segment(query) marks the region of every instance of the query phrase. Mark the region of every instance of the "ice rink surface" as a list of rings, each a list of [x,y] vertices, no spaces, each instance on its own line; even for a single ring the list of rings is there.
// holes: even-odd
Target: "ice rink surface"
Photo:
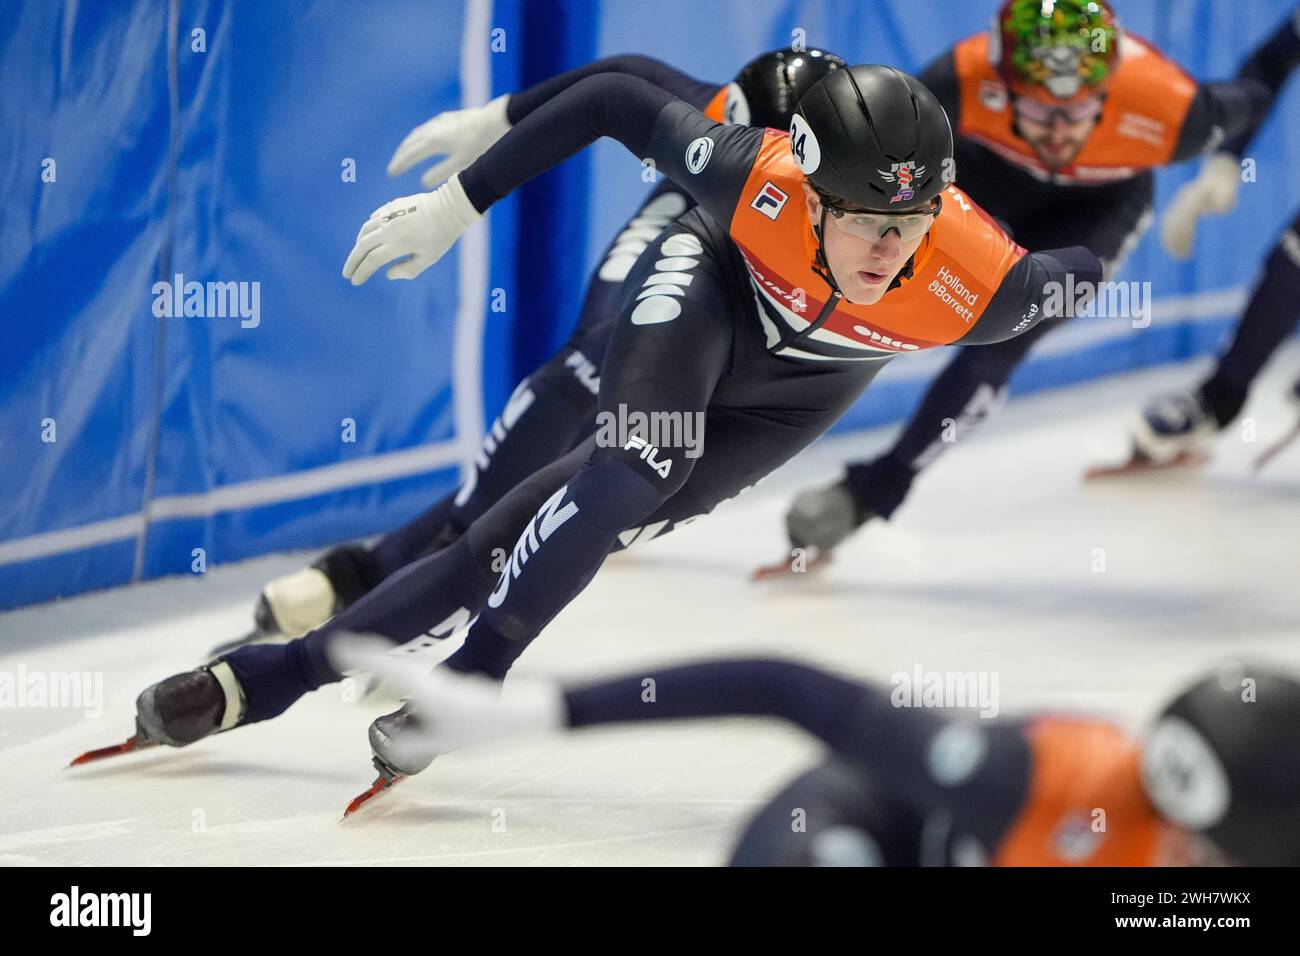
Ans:
[[[1084,485],[1084,467],[1124,455],[1124,425],[1141,399],[1159,389],[1192,385],[1207,363],[1162,368],[1017,401],[927,471],[892,524],[871,524],[823,572],[756,586],[746,579],[751,567],[785,554],[781,517],[793,489],[834,478],[843,460],[882,448],[892,429],[825,441],[707,520],[613,560],[521,659],[514,672],[580,678],[628,671],[651,677],[657,665],[713,656],[780,655],[887,682],[892,673],[911,669],[994,672],[1003,714],[1043,706],[1104,711],[1136,725],[1186,676],[1231,654],[1262,655],[1300,665],[1300,442],[1255,476],[1251,459],[1294,421],[1282,395],[1300,369],[1300,349],[1293,344],[1275,360],[1245,409],[1259,440],[1247,442],[1240,422],[1218,439],[1215,460],[1205,469]],[[719,864],[757,803],[819,755],[817,745],[769,721],[739,720],[535,738],[445,757],[342,826],[341,810],[372,779],[365,729],[389,701],[348,701],[337,686],[309,695],[281,718],[176,750],[158,749],[75,770],[62,769],[75,753],[123,739],[131,732],[134,696],[148,683],[198,664],[208,647],[248,629],[254,596],[265,581],[306,563],[301,553],[215,568],[202,578],[165,580],[0,614],[0,670],[102,671],[103,716],[87,719],[79,710],[0,710],[0,864],[422,864]]]

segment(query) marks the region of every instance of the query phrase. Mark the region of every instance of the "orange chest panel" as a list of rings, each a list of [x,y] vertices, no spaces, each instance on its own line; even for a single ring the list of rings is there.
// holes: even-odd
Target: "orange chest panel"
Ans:
[[[1101,720],[1065,717],[1043,717],[1033,722],[1027,730],[1033,757],[1033,773],[1026,805],[993,856],[995,866],[1153,866],[1166,828],[1145,796],[1140,783],[1138,743],[1121,728]]]
[[[872,351],[906,352],[948,344],[963,336],[982,314],[1004,276],[1025,253],[960,190],[949,186],[944,193],[944,209],[914,256],[913,276],[873,305],[857,305],[841,300],[814,338],[833,344]],[[790,154],[787,136],[770,131],[760,150],[730,223],[730,234],[740,250],[757,289],[795,330],[811,323],[821,313],[831,292],[827,282],[813,269],[817,245],[802,188],[804,178]]]
[[[1072,163],[1059,171],[1061,178],[1084,182],[1123,179],[1171,161],[1179,135],[1197,88],[1195,81],[1153,47],[1130,34],[1125,36],[1120,61],[1110,84],[1100,121]],[[1013,164],[1044,174],[1048,171],[1028,143],[1015,134],[1012,108],[1005,85],[988,59],[988,37],[982,34],[962,40],[954,49],[960,100],[960,120],[958,134],[977,141]]]

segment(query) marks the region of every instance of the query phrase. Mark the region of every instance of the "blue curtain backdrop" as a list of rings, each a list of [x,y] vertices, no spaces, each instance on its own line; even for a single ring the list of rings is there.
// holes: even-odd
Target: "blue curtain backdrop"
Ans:
[[[413,125],[465,101],[464,78],[480,66],[493,96],[603,55],[640,51],[722,84],[759,51],[797,41],[828,47],[853,62],[887,62],[915,72],[961,37],[986,28],[994,1],[658,0],[653,4],[589,0],[426,0],[259,2],[252,0],[21,0],[0,15],[0,381],[0,608],[164,574],[192,573],[198,547],[208,564],[372,534],[407,519],[449,488],[478,435],[465,435],[465,391],[456,392],[455,320],[470,314],[482,323],[482,360],[460,358],[489,422],[516,380],[549,356],[573,327],[587,271],[646,190],[637,158],[606,142],[537,180],[494,209],[482,277],[459,249],[415,282],[349,286],[338,274],[358,226],[375,206],[420,188],[416,172],[392,181],[383,171],[394,146]],[[1019,393],[1205,352],[1221,339],[1241,293],[1300,200],[1300,115],[1293,83],[1255,144],[1257,182],[1243,187],[1238,211],[1201,233],[1193,262],[1173,263],[1149,233],[1120,277],[1150,282],[1163,307],[1151,329],[1138,332],[1086,319],[1046,340],[1012,382]],[[1157,44],[1199,78],[1226,78],[1293,6],[1281,0],[1133,0],[1116,4],[1126,28]],[[186,281],[258,283],[261,321],[245,328],[238,317],[154,317],[154,283],[179,275]],[[902,418],[945,354],[895,363],[839,427],[856,428]],[[1160,202],[1196,171],[1194,163],[1159,173]],[[355,441],[343,441],[344,421],[354,422]]]
[[[454,337],[462,271],[459,249],[415,282],[374,281],[357,290],[340,277],[341,266],[361,223],[380,203],[420,189],[416,172],[394,182],[384,172],[393,149],[412,125],[459,105],[467,4],[396,0],[364,6],[342,0],[295,3],[207,0],[33,0],[7,5],[0,19],[0,179],[4,197],[0,257],[0,607],[163,574],[193,572],[199,548],[205,564],[376,533],[415,513],[456,482],[459,464],[479,435],[457,435],[453,394]],[[154,283],[186,281],[257,284],[258,318],[155,317]],[[485,284],[513,291],[514,202],[492,216],[499,236]],[[483,28],[484,90],[518,86],[522,46],[490,58]],[[473,372],[489,409],[509,392],[513,361],[506,355]],[[511,314],[493,315],[491,336],[512,340]],[[501,9],[512,39],[523,35],[508,6]]]

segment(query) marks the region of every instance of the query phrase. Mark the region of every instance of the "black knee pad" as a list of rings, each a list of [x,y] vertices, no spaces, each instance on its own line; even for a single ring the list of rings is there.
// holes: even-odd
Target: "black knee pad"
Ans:
[[[677,491],[685,480],[685,468],[680,482],[670,479],[662,479],[633,453],[627,454],[621,449],[601,449],[575,477],[569,494],[579,505],[588,521],[599,528],[622,530],[636,525],[652,514]]]

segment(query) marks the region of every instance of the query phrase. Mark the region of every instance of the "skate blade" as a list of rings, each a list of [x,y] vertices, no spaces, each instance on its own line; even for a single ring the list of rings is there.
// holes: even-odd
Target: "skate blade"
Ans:
[[[136,734],[123,743],[88,751],[73,759],[66,767],[70,768],[99,760],[157,746],[157,742],[146,738],[140,734]]]
[[[792,577],[820,570],[831,563],[833,552],[816,549],[809,549],[812,553],[812,557],[805,562],[800,570],[795,570],[795,559],[787,559],[757,568],[750,574],[750,580],[754,582],[786,577]]]
[[[1203,466],[1211,460],[1209,455],[1201,452],[1184,451],[1166,462],[1157,462],[1145,456],[1135,454],[1126,462],[1115,465],[1092,466],[1085,471],[1084,478],[1089,481],[1099,479],[1167,471],[1179,468],[1189,468]]]
[[[341,823],[374,799],[382,795],[407,778],[407,775],[397,773],[379,762],[377,758],[373,761],[379,775],[369,788],[349,802],[339,823]]]
[[[1259,455],[1253,465],[1253,470],[1257,472],[1263,470],[1264,466],[1300,436],[1300,422],[1298,422],[1289,433]]]

